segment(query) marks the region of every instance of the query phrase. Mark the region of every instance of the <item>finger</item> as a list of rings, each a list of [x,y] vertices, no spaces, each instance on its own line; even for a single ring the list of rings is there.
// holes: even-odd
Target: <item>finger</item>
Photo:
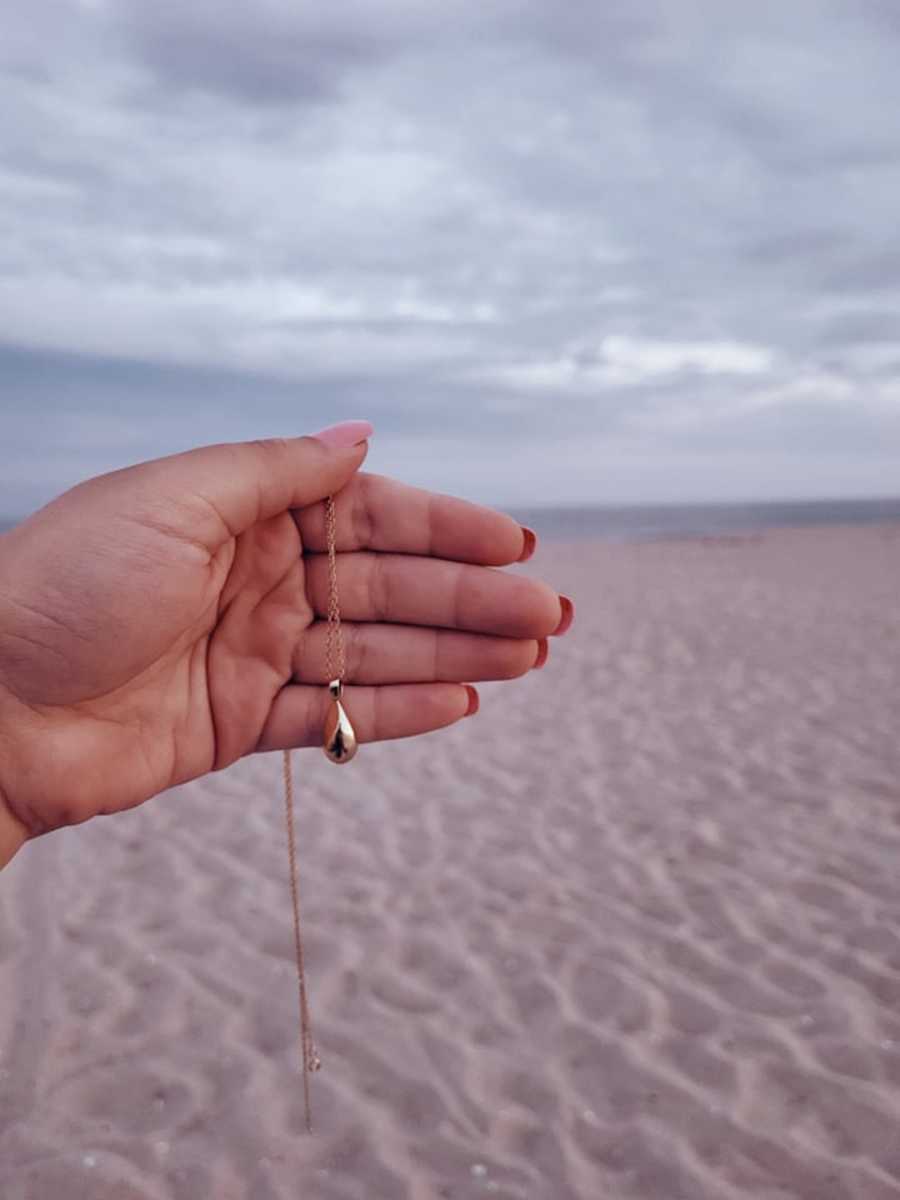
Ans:
[[[159,510],[159,520],[171,519],[164,507],[167,501],[182,520],[187,506],[191,537],[213,549],[260,521],[290,509],[312,504],[341,489],[364,460],[372,427],[368,422],[347,422],[314,436],[213,445],[145,463],[130,470],[142,472],[149,504]]]
[[[361,473],[354,476],[336,499],[336,543],[338,551],[371,550],[422,555],[488,565],[505,565],[528,558],[534,547],[534,534],[507,515],[461,499],[409,486],[379,475]],[[294,513],[304,547],[319,552],[327,550],[325,515],[320,505]]]
[[[541,651],[540,643],[534,639],[519,639],[399,625],[342,622],[346,664],[345,679],[355,684],[385,684],[503,679],[520,677],[536,665]],[[328,682],[333,673],[328,654],[326,622],[316,622],[305,632],[293,655],[293,678],[295,682],[321,685]]]
[[[559,595],[539,580],[486,567],[416,556],[358,552],[337,555],[337,574],[342,616],[348,620],[438,627],[516,638],[541,638],[556,632],[564,616]],[[329,592],[329,564],[326,556],[316,554],[306,557],[308,595],[318,617],[327,616]]]
[[[448,726],[477,710],[478,699],[476,689],[455,683],[425,683],[379,687],[347,687],[342,702],[353,725],[359,742],[371,742],[413,736]],[[331,701],[327,690],[321,687],[289,685],[281,690],[272,706],[257,747],[258,751],[285,749],[322,744],[325,721]]]

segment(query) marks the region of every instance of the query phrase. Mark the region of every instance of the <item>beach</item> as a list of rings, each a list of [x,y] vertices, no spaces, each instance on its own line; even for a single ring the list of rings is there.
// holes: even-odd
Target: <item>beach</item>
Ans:
[[[56,833],[25,847],[0,877],[0,1189],[5,1200],[477,1200],[738,1200],[886,1200],[900,1191],[900,523],[753,532],[629,544],[546,542],[524,570],[546,578],[577,602],[576,627],[551,645],[549,664],[518,682],[481,684],[481,712],[447,732],[362,749],[355,762],[338,771],[316,751],[296,752],[297,846],[312,1020],[324,1069],[312,1079],[314,1134],[306,1135],[297,1043],[297,997],[279,754],[257,756],[127,813]]]

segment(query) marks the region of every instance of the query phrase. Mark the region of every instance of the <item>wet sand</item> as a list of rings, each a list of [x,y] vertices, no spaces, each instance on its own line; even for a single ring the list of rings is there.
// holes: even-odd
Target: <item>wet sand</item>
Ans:
[[[900,1196],[900,526],[880,525],[624,546],[589,543],[542,546],[536,569],[577,600],[577,627],[552,647],[549,666],[512,685],[483,684],[481,713],[449,732],[372,748],[339,772],[314,751],[295,755],[301,878],[313,1018],[324,1069],[313,1081],[315,1134],[305,1136],[297,1054],[297,1016],[279,756],[260,756],[129,813],[53,835],[23,849],[0,879],[0,1191],[5,1200],[294,1200],[586,1200],[877,1199]]]

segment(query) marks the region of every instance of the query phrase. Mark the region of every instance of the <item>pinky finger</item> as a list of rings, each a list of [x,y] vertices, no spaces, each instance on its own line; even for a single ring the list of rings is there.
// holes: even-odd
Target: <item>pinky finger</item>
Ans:
[[[409,737],[446,727],[478,710],[478,692],[467,684],[433,682],[417,684],[370,686],[345,686],[342,701],[360,743]],[[290,685],[283,688],[274,701],[256,747],[257,752],[321,745],[326,717],[331,700],[326,688],[319,686]]]

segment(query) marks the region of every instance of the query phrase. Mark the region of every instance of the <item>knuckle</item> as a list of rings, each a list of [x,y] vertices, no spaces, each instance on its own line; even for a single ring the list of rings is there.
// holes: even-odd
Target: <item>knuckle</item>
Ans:
[[[364,682],[367,656],[367,645],[360,625],[343,623],[342,627],[345,635],[345,648],[348,676],[355,682]]]
[[[253,451],[265,458],[281,458],[289,451],[289,439],[281,437],[251,439],[247,444]]]
[[[376,554],[371,554],[369,565],[369,599],[374,621],[381,622],[386,620],[390,611],[390,587],[389,574],[384,564],[383,556]]]
[[[351,523],[355,546],[362,548],[372,547],[375,522],[374,513],[373,477],[365,475],[356,475],[351,512]]]

